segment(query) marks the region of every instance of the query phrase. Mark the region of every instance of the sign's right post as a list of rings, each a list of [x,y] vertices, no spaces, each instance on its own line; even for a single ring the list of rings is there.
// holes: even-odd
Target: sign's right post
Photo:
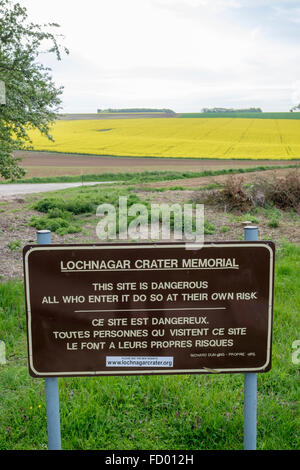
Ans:
[[[244,450],[256,450],[257,426],[257,373],[245,373],[244,376]],[[255,226],[244,226],[244,241],[258,241],[258,228]]]

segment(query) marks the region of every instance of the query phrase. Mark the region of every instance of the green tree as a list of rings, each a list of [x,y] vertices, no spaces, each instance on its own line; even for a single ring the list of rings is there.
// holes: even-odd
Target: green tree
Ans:
[[[5,83],[5,104],[0,104],[0,175],[6,179],[13,179],[23,177],[26,171],[20,166],[20,159],[14,158],[14,151],[19,150],[27,150],[32,148],[28,133],[29,129],[37,129],[51,140],[50,125],[56,119],[61,103],[61,96],[63,87],[57,87],[53,81],[50,73],[51,69],[42,65],[39,61],[39,55],[46,52],[54,53],[57,59],[61,60],[62,53],[68,53],[68,50],[60,45],[62,35],[52,33],[60,26],[55,23],[51,23],[39,25],[29,21],[26,8],[11,0],[0,0],[0,80]]]
[[[300,104],[297,105],[290,109],[291,112],[295,111],[300,110]]]

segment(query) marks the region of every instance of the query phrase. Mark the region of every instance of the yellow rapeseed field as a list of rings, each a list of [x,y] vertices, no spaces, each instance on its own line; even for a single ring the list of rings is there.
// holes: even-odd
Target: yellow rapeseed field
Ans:
[[[300,159],[300,120],[276,119],[219,118],[197,119],[163,118],[143,119],[126,119],[57,121],[52,128],[52,134],[55,139],[54,143],[43,137],[36,130],[30,133],[35,149],[61,152],[103,155],[147,157],[168,157],[242,159]]]

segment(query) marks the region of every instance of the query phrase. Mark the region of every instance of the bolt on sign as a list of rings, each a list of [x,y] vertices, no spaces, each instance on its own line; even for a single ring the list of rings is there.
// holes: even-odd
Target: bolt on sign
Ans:
[[[150,243],[79,245],[28,245],[23,251],[26,300],[29,370],[33,377],[68,376],[120,375],[267,372],[271,367],[272,323],[274,262],[274,244],[270,242],[224,242],[218,243],[205,243],[201,249],[187,248],[184,243]]]

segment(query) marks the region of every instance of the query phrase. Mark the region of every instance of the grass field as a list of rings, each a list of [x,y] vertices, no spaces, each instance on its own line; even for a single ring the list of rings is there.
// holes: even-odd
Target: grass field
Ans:
[[[54,124],[52,132],[55,142],[51,142],[35,131],[30,132],[35,150],[44,150],[60,152],[81,153],[102,155],[148,157],[207,158],[236,159],[300,159],[300,120],[281,119],[213,118],[201,119],[194,118],[186,119],[176,119],[156,118],[154,119],[128,119],[94,120],[58,121]]]
[[[271,170],[276,170],[294,168],[299,168],[298,163],[290,165],[278,165],[274,166],[270,165],[266,166],[256,166],[245,168],[226,168],[218,170],[188,171],[183,172],[177,171],[158,171],[126,172],[87,174],[49,176],[26,178],[12,181],[0,180],[0,184],[21,183],[36,183],[71,182],[95,182],[108,181],[115,182],[115,184],[138,184],[163,181],[164,182],[174,180],[183,180],[200,177],[240,174],[266,171]]]
[[[182,113],[177,117],[184,118],[238,118],[261,119],[300,119],[300,112],[213,112],[209,113]]]
[[[73,378],[59,378],[61,417],[62,449],[145,449],[149,450],[156,449],[243,449],[243,376],[239,374],[225,375],[207,375],[158,376]],[[277,247],[275,286],[273,351],[273,369],[265,374],[258,374],[258,449],[269,450],[284,450],[299,449],[299,417],[298,410],[299,388],[299,366],[292,362],[292,343],[296,339],[300,301],[300,282],[299,278],[300,248],[290,243],[284,243]],[[31,378],[28,373],[27,362],[23,283],[19,280],[0,284],[0,338],[5,341],[7,352],[7,364],[0,366],[0,450],[47,449],[44,385],[44,380]]]

